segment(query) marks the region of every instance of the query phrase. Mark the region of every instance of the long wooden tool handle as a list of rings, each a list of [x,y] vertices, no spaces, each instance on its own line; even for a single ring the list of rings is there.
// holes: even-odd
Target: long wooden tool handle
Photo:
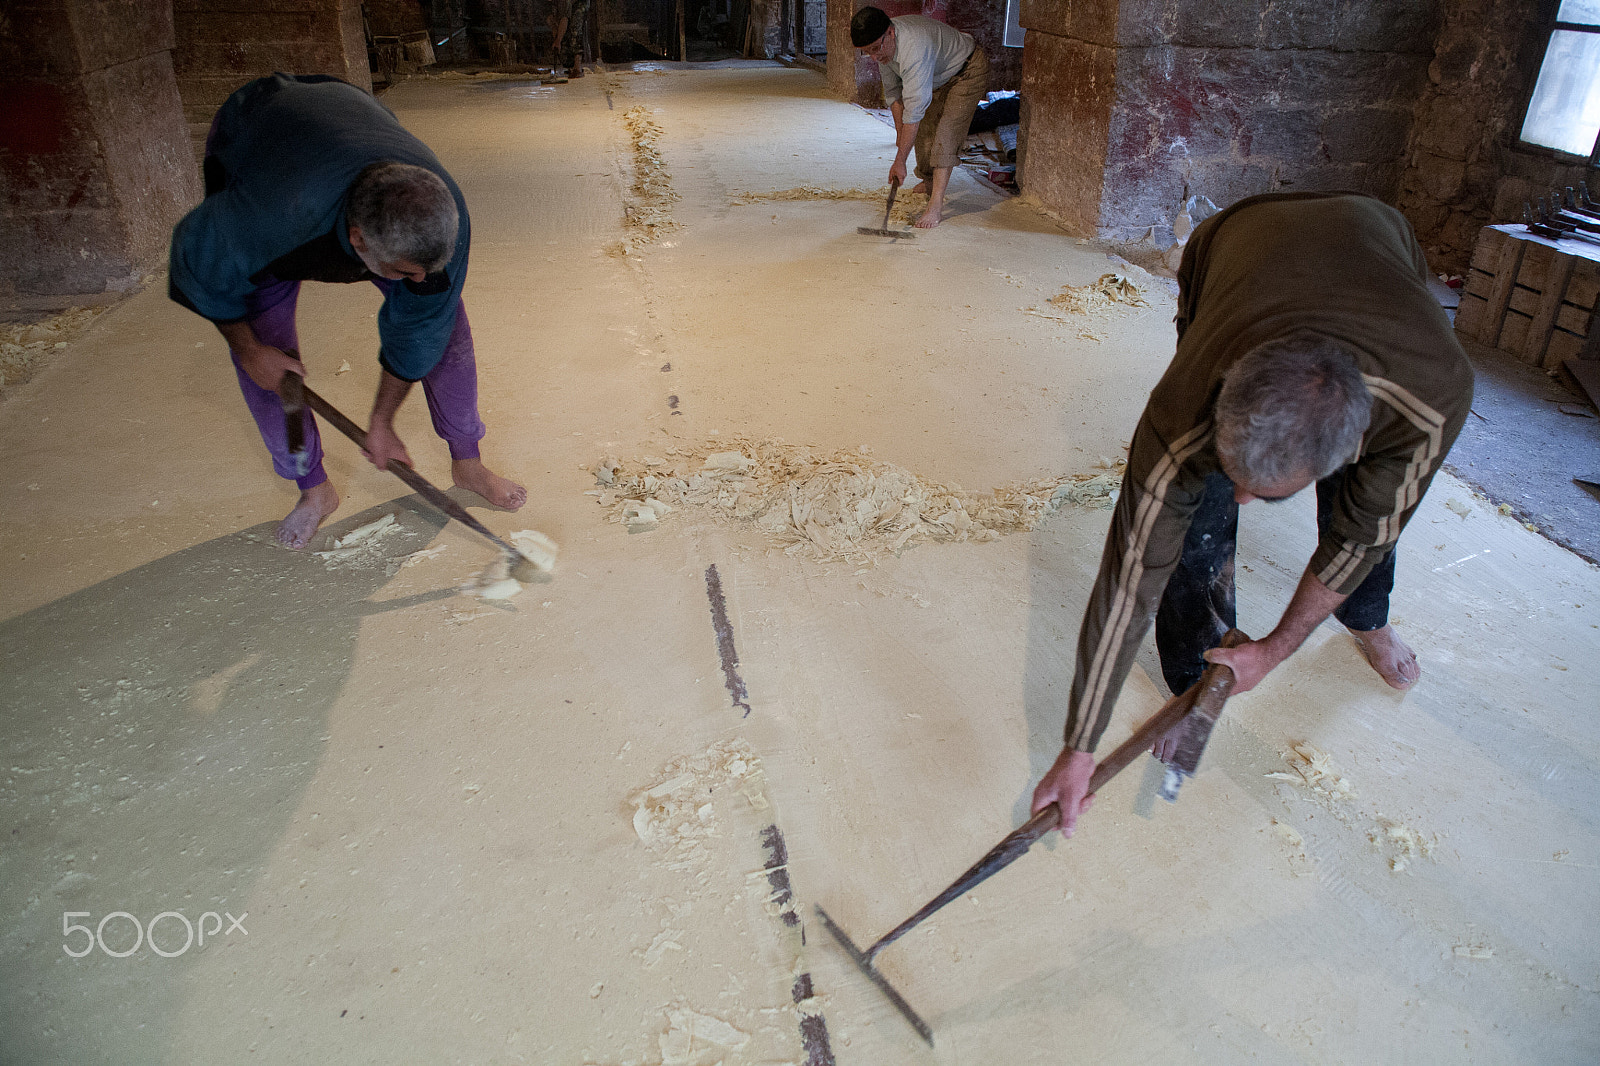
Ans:
[[[518,550],[488,530],[458,503],[405,463],[391,459],[387,464],[387,469],[430,502],[448,515],[477,532],[513,556],[521,556]],[[366,449],[366,432],[306,385],[303,389],[305,401],[311,408],[362,448]]]
[[[885,217],[882,229],[888,229],[890,217],[900,184],[899,178],[891,175],[890,182],[890,191],[887,200]]]
[[[303,377],[293,372],[286,372],[279,385],[278,391],[285,416],[287,444],[290,453],[298,456],[305,452],[303,410],[305,406]]]
[[[1216,663],[1207,668],[1200,679],[1182,694],[1174,696],[1127,740],[1096,766],[1087,790],[1094,793],[1124,769],[1195,708],[1214,714],[1231,692],[1234,682],[1232,670]],[[952,884],[905,921],[878,940],[864,953],[869,964],[877,954],[933,913],[1020,858],[1037,840],[1060,825],[1061,811],[1054,802],[1037,813],[1001,841]],[[1236,628],[1226,634],[1220,646],[1231,647],[1250,639]]]

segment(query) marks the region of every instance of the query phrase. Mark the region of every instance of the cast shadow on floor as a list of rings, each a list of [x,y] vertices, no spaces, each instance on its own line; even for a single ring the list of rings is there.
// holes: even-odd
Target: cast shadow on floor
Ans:
[[[0,995],[0,1061],[57,1061],[63,1059],[62,1033],[47,1033],[30,1016],[30,1003],[93,1002],[73,1040],[127,1050],[123,1063],[158,1057],[165,1007],[199,950],[171,959],[152,956],[148,942],[127,958],[111,956],[134,943],[134,925],[121,918],[105,928],[106,948],[75,959],[63,955],[62,912],[88,912],[91,924],[119,910],[143,921],[172,910],[194,921],[204,912],[241,911],[322,761],[330,712],[353,668],[362,618],[458,595],[453,587],[377,603],[371,600],[400,566],[400,558],[429,544],[446,522],[414,495],[341,519],[334,531],[344,532],[393,513],[398,526],[356,564],[336,568],[310,552],[289,552],[274,543],[272,522],[186,548],[0,623],[0,744],[3,748],[0,871],[0,969],[9,974]],[[181,943],[183,930],[170,918],[161,936]]]

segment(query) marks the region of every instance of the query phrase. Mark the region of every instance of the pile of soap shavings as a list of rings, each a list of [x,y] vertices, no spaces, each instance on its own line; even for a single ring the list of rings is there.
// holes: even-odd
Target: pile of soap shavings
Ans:
[[[668,1009],[668,1029],[657,1038],[663,1066],[699,1066],[713,1063],[720,1064],[729,1051],[739,1051],[751,1038],[747,1033],[718,1018],[679,1004]]]
[[[634,807],[633,826],[643,844],[663,856],[668,869],[688,870],[705,864],[706,841],[719,835],[719,824],[712,798],[720,790],[731,789],[744,797],[755,811],[768,810],[763,769],[759,759],[742,739],[717,743],[698,755],[679,757],[663,769],[654,783],[637,792],[630,800]]]
[[[1270,779],[1288,781],[1303,786],[1324,797],[1340,800],[1355,799],[1354,785],[1336,769],[1330,755],[1308,743],[1301,742],[1291,746],[1291,751],[1283,755],[1294,773],[1276,772],[1265,775]]]
[[[887,204],[889,190],[887,186],[877,189],[850,188],[846,189],[829,188],[815,185],[807,185],[788,189],[765,192],[744,192],[736,195],[731,201],[735,206],[763,202],[828,201],[862,201],[880,205],[877,225],[882,221],[881,206]],[[922,197],[902,191],[898,196],[890,216],[890,223],[911,224],[921,212]],[[916,197],[908,202],[908,196]]]
[[[609,249],[615,255],[626,255],[661,239],[662,235],[679,227],[671,212],[671,205],[680,199],[673,187],[670,173],[660,155],[659,143],[664,130],[649,117],[651,111],[643,106],[636,106],[623,113],[623,122],[629,131],[632,144],[634,177],[631,196],[624,202],[626,238]]]
[[[1330,755],[1307,742],[1291,744],[1291,750],[1283,755],[1293,772],[1275,772],[1264,775],[1270,779],[1287,781],[1305,789],[1325,807],[1347,824],[1355,824],[1348,812],[1357,795],[1353,783],[1335,766]],[[1427,835],[1380,813],[1359,812],[1363,820],[1367,820],[1367,840],[1384,856],[1391,872],[1403,872],[1414,859],[1431,858],[1439,840],[1438,834]],[[1302,849],[1303,842],[1293,830],[1283,826],[1279,831],[1295,850]]]
[[[1104,337],[1080,321],[1082,317],[1104,317],[1114,314],[1126,314],[1129,309],[1151,306],[1144,296],[1145,290],[1141,289],[1131,273],[1107,273],[1090,285],[1063,288],[1062,292],[1049,299],[1048,304],[1066,314],[1054,313],[1038,308],[1030,308],[1028,314],[1079,327],[1080,338],[1098,341]],[[1081,316],[1077,320],[1068,316]]]
[[[594,471],[602,489],[594,494],[631,533],[656,529],[663,517],[680,508],[697,507],[717,517],[753,523],[791,554],[804,554],[821,561],[844,559],[860,562],[924,542],[989,542],[1004,534],[1034,530],[1043,519],[1067,503],[1111,507],[1119,493],[1124,461],[1102,459],[1102,473],[1041,479],[977,494],[924,479],[901,467],[872,459],[865,451],[827,453],[775,439],[738,439],[668,451],[668,459],[648,456],[635,460],[602,459]]]
[[[71,308],[65,312],[36,322],[0,324],[0,388],[22,384],[29,380],[51,354],[67,347],[68,340],[83,329],[102,313],[105,308]]]
[[[322,560],[328,570],[355,569],[393,565],[396,571],[404,563],[400,560],[392,559],[383,546],[388,537],[405,530],[397,523],[394,513],[388,513],[374,521],[361,526],[334,540],[331,549],[312,553]]]

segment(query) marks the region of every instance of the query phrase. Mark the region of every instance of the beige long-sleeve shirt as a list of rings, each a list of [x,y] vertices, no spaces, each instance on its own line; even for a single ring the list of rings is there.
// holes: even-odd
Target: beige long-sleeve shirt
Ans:
[[[1178,344],[1175,358],[1155,388],[1135,432],[1123,487],[1081,629],[1065,741],[1077,750],[1094,751],[1175,564],[1208,474],[1220,472],[1212,416],[1225,370],[1260,343],[1304,328],[1325,334],[1353,349],[1374,402],[1371,421],[1326,535],[1321,537],[1308,568],[1330,590],[1348,596],[1394,545],[1467,417],[1472,395],[1472,368],[1429,287],[1427,263],[1403,215],[1377,200],[1354,193],[1295,193],[1250,197],[1200,224],[1188,242],[1179,275]]]
[[[927,110],[935,90],[956,77],[973,53],[975,43],[972,37],[939,21],[918,14],[892,18],[897,40],[894,54],[889,62],[879,64],[885,103],[903,102],[903,121],[908,124],[920,122]]]

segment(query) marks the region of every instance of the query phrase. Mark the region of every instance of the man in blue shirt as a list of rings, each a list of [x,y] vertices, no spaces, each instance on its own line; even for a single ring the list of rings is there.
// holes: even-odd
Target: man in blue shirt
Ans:
[[[890,171],[890,181],[904,181],[907,175],[906,160],[914,146],[919,184],[910,191],[929,195],[928,207],[914,224],[921,229],[939,225],[947,186],[978,104],[987,90],[989,65],[985,54],[972,37],[941,22],[917,14],[891,18],[879,8],[868,6],[856,11],[851,23],[852,42],[861,52],[878,62],[884,95],[893,116],[896,130],[896,157]]]
[[[241,388],[279,475],[297,482],[301,499],[278,527],[277,539],[289,548],[302,549],[340,501],[323,468],[319,433],[309,410],[304,413],[307,454],[299,469],[288,448],[283,410],[276,391],[285,373],[307,374],[298,357],[295,307],[301,281],[374,282],[386,296],[378,317],[380,378],[367,436],[367,457],[381,470],[392,460],[411,463],[392,418],[414,383],[421,380],[436,433],[449,444],[454,482],[512,511],[526,502],[526,490],[483,465],[477,444],[487,432],[478,414],[475,354],[461,295],[468,263],[470,224],[463,196],[435,156],[371,95],[333,77],[274,74],[241,87],[224,104],[213,121],[204,163],[206,198],[174,228],[168,294],[214,323],[228,342]]]

